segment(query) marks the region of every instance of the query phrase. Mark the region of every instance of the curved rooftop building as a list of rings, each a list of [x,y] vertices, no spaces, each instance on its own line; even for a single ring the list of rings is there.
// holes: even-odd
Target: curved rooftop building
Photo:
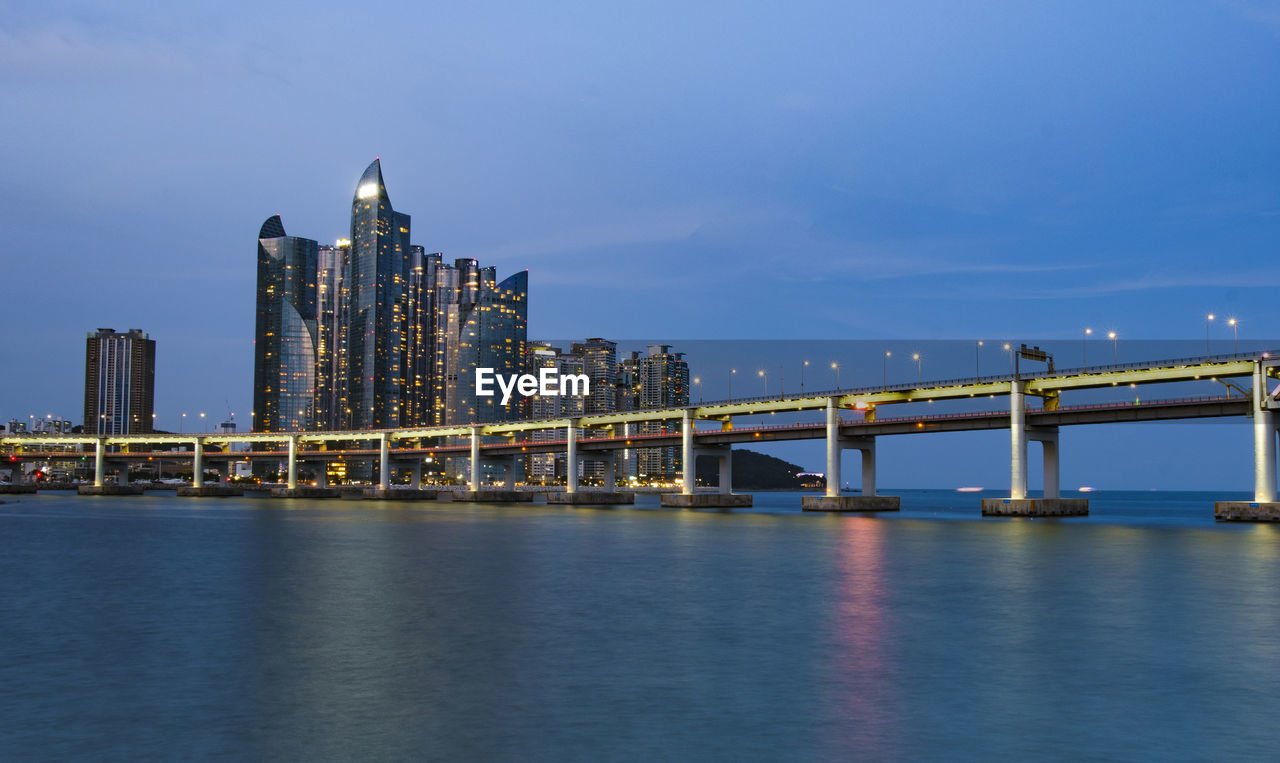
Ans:
[[[314,428],[314,410],[317,334],[316,285],[317,241],[286,235],[281,219],[277,214],[264,221],[259,233],[257,263],[253,431],[300,431]]]

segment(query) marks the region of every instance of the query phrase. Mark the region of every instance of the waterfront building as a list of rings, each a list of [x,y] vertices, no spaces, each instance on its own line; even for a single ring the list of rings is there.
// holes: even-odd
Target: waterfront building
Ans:
[[[524,402],[514,397],[504,405],[498,395],[480,397],[475,394],[474,369],[481,367],[494,369],[495,374],[507,375],[524,373],[526,363],[528,271],[521,271],[498,283],[495,268],[479,266],[475,259],[458,259],[453,266],[439,265],[437,273],[435,324],[435,353],[434,405],[437,411],[436,423],[457,424],[514,420],[522,416]]]
[[[616,408],[617,351],[615,342],[598,337],[571,344],[571,353],[581,359],[583,372],[589,379],[590,392],[586,399],[584,413],[589,415],[614,412]],[[582,476],[594,481],[603,479],[606,474],[606,462],[596,459],[583,459]],[[612,436],[612,429],[593,429],[584,431],[584,438],[599,438]]]
[[[258,245],[255,344],[253,431],[301,431],[315,428],[318,327],[317,322],[317,277],[318,245],[315,240],[286,235],[280,216],[267,218],[260,230]]]
[[[584,415],[586,395],[552,395],[544,396],[539,394],[526,399],[525,417],[531,419],[571,418]],[[581,358],[575,355],[563,353],[561,349],[544,342],[530,343],[527,366],[527,373],[537,376],[541,368],[553,368],[558,376],[583,374],[583,366]],[[530,483],[550,484],[567,475],[566,453],[547,453],[528,455],[526,466],[526,481]],[[565,436],[564,428],[553,428],[529,432],[529,440],[536,443],[561,441]],[[574,466],[581,475],[581,459]]]
[[[521,416],[521,402],[475,397],[473,372],[476,367],[489,367],[500,373],[523,372],[527,317],[527,270],[498,283],[494,267],[481,268],[475,259],[459,259],[451,266],[442,264],[442,255],[410,243],[410,216],[392,208],[379,163],[375,158],[357,182],[351,208],[350,235],[331,246],[286,235],[278,215],[267,220],[259,234],[254,431],[274,431],[314,429],[347,430],[507,420]]]
[[[120,334],[111,328],[100,328],[87,336],[84,405],[84,432],[99,434],[137,434],[152,432],[154,406],[155,342],[137,328]]]
[[[351,209],[349,306],[346,325],[347,405],[351,411],[349,425],[351,429],[389,428],[400,426],[405,380],[404,353],[408,274],[410,258],[410,216],[393,209],[383,180],[379,160],[375,159],[365,170],[356,186]]]
[[[318,246],[316,303],[317,319],[315,418],[318,428],[329,430],[350,429],[349,407],[347,401],[347,376],[346,327],[350,297],[350,239],[341,238],[333,245]]]
[[[658,409],[689,406],[689,369],[683,353],[672,353],[670,345],[651,345],[647,349],[648,354],[637,359],[636,372],[639,377],[635,386],[637,392],[636,409]],[[643,448],[638,450],[637,467],[639,478],[647,481],[670,482],[686,471],[692,476],[693,465],[682,465],[680,449],[675,447]],[[639,428],[639,435],[680,433],[681,429],[680,421],[642,422]]]

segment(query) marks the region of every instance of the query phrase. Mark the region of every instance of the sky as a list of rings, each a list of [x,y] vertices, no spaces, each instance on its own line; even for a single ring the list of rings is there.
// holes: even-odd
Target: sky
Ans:
[[[251,403],[256,234],[264,218],[279,213],[288,232],[326,242],[347,234],[354,185],[367,163],[380,156],[392,204],[413,216],[413,240],[430,250],[530,273],[529,336],[640,339],[1072,340],[1087,326],[1135,339],[1194,339],[1204,334],[1206,312],[1238,317],[1242,339],[1270,338],[1280,269],[1280,2],[1221,0],[1157,2],[837,2],[281,3],[0,2],[0,162],[0,258],[5,284],[0,313],[9,341],[0,382],[0,418],[82,417],[84,335],[98,327],[143,328],[158,342],[156,405],[160,426],[175,429],[181,412],[245,416]],[[1222,445],[1232,454],[1248,432],[1223,425]]]

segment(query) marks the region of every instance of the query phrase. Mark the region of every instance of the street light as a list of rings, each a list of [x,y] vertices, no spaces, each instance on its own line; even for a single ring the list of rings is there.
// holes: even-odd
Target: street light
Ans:
[[[1210,326],[1215,317],[1214,313],[1209,313],[1206,317],[1206,357],[1210,356]]]
[[[1010,352],[1010,363],[1011,375],[1016,374],[1015,360],[1012,345],[1007,342],[1003,344],[1003,350]]]
[[[1228,325],[1232,327],[1233,331],[1233,353],[1238,353],[1238,320],[1234,317],[1232,317],[1227,320]]]
[[[980,368],[980,352],[985,343],[981,340],[976,341],[975,354],[975,377],[981,377]]]
[[[188,415],[184,412],[180,414],[179,425],[179,434],[181,434],[183,430],[183,426],[185,418]]]
[[[1113,330],[1108,332],[1108,338],[1113,341],[1113,364],[1118,364],[1118,336],[1116,331]]]
[[[882,385],[887,388],[887,360],[891,355],[891,351],[886,351],[882,359]]]
[[[802,364],[801,379],[800,387],[802,396],[803,395],[805,386],[805,370],[809,365],[809,361],[805,360]]]
[[[731,403],[733,399],[732,394],[732,379],[736,373],[736,369],[731,369],[728,382],[728,398]]]
[[[840,389],[840,370],[838,362],[831,362],[831,368],[835,371],[836,381],[836,389]]]
[[[765,396],[769,395],[768,394],[767,375],[765,370],[761,369],[762,370],[758,370],[758,376],[762,379],[764,392]]]
[[[1092,333],[1092,328],[1086,328],[1083,330],[1082,343],[1082,367],[1087,367],[1087,339]]]
[[[919,353],[913,353],[912,358],[915,362],[917,366],[917,383],[920,384],[922,380],[922,361],[921,357]]]
[[[700,377],[694,377],[693,383],[698,389],[698,399],[700,405],[703,402],[702,393],[701,381]]]
[[[201,420],[200,424],[202,433],[205,430],[205,425],[204,420],[206,415],[205,412],[200,412],[199,415]]]

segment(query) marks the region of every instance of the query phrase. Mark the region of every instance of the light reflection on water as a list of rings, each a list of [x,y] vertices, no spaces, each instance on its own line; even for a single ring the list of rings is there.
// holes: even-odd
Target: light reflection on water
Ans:
[[[645,496],[637,508],[611,509],[255,500],[180,501],[170,496],[106,499],[43,495],[0,507],[0,756],[355,758],[870,758],[1004,756],[1217,758],[1270,755],[1280,703],[1280,535],[1274,526],[1214,526],[1210,495],[1093,493],[1094,516],[1069,520],[996,520],[977,517],[977,495],[905,490],[903,513],[876,517],[801,515],[795,494],[759,494],[753,512],[667,511]]]

